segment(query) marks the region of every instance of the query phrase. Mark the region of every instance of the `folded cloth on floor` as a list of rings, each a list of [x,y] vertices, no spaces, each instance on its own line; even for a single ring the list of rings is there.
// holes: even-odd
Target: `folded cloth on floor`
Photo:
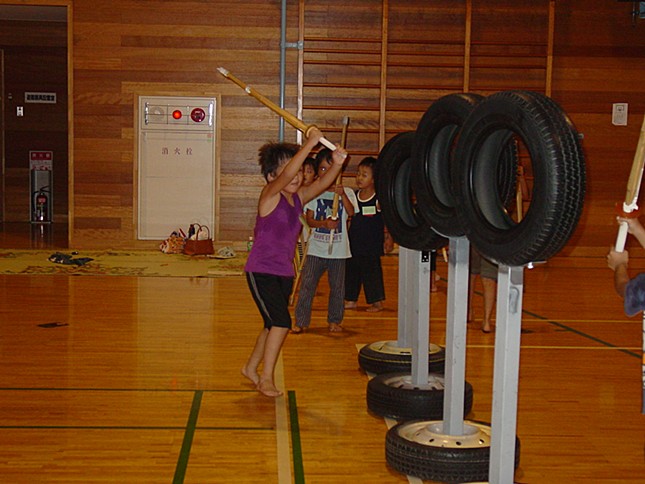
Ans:
[[[228,245],[217,250],[216,254],[213,254],[206,256],[210,258],[221,259],[228,259],[233,258],[237,255],[233,248],[229,247]]]
[[[75,258],[71,255],[57,252],[50,255],[48,259],[51,262],[60,264],[71,265],[76,265],[81,266],[95,259],[87,257],[81,258]]]

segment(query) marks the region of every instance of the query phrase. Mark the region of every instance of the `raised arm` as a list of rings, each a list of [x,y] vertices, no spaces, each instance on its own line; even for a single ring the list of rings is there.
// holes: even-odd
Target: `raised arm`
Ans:
[[[316,127],[310,130],[309,136],[298,152],[284,167],[280,174],[275,179],[271,180],[263,190],[263,194],[269,197],[276,195],[289,184],[298,173],[311,150],[317,146],[322,134]]]
[[[608,267],[614,271],[614,286],[617,293],[623,298],[625,294],[625,288],[630,279],[628,273],[628,265],[629,255],[627,251],[619,252],[615,251],[613,246],[607,256]]]
[[[640,222],[638,218],[634,217],[627,218],[619,217],[618,218],[619,223],[623,222],[628,224],[628,232],[634,236],[638,241],[640,243],[641,247],[645,248],[645,229]]]
[[[301,188],[299,192],[303,205],[323,192],[335,181],[337,176],[340,172],[347,156],[347,152],[342,147],[337,147],[335,151],[332,152],[332,166],[325,174],[314,181],[311,185]]]

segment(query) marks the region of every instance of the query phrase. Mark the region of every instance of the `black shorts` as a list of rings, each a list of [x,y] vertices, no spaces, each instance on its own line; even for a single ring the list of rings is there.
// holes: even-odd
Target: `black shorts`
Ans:
[[[290,329],[292,325],[291,316],[289,310],[289,300],[293,285],[293,277],[276,276],[271,274],[246,272],[247,282],[254,300],[264,320],[264,327],[268,329],[274,326]]]

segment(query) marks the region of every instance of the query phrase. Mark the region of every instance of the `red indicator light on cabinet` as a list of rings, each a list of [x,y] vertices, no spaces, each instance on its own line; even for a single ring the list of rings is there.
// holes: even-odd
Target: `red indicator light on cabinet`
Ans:
[[[206,116],[205,111],[201,108],[194,108],[191,112],[191,118],[194,122],[198,123],[203,121],[204,120]]]
[[[172,117],[176,120],[178,120],[182,118],[182,112],[179,110],[174,110],[172,113]]]

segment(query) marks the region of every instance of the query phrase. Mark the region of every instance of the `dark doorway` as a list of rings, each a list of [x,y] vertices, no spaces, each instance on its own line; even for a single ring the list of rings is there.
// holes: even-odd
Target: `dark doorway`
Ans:
[[[0,210],[0,232],[4,233],[3,240],[7,241],[7,231],[15,234],[8,239],[15,240],[22,234],[30,235],[24,246],[40,246],[67,239],[69,202],[69,132],[70,114],[69,103],[68,28],[68,6],[22,5],[0,3],[0,86],[2,90],[0,151],[2,155]],[[43,160],[50,160],[44,165]]]

